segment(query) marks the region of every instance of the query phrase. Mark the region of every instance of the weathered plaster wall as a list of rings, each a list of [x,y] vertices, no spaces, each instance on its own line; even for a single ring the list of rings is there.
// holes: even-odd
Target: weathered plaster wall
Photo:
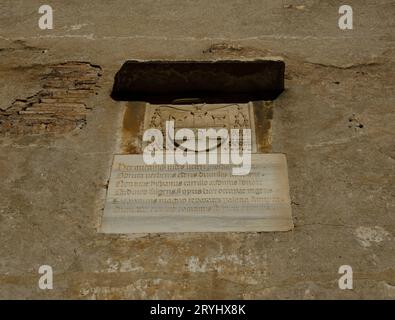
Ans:
[[[348,1],[354,8],[354,31],[340,31],[337,24],[339,2],[335,1],[249,1],[179,1],[111,1],[51,1],[55,14],[55,30],[41,32],[37,26],[39,1],[0,1],[0,107],[10,105],[15,99],[30,97],[42,88],[41,76],[48,73],[50,65],[70,61],[84,61],[102,67],[98,91],[83,102],[93,109],[87,113],[87,126],[64,134],[0,136],[0,298],[373,298],[395,298],[395,228],[394,173],[395,157],[394,68],[395,64],[394,27],[395,8],[392,1]],[[112,101],[109,96],[114,74],[126,59],[200,59],[230,57],[252,57],[267,54],[283,55],[286,62],[286,90],[275,103],[273,126],[273,151],[287,153],[295,229],[286,233],[144,235],[140,237],[115,235],[111,236],[97,233],[110,163],[123,113],[123,104]],[[38,266],[49,263],[54,269],[54,291],[38,290]],[[338,290],[338,267],[344,264],[352,265],[354,272],[354,291]]]

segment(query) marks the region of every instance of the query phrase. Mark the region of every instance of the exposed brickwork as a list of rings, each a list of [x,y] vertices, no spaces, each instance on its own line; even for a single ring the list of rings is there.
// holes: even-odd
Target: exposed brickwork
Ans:
[[[51,72],[42,79],[43,83],[43,89],[33,96],[25,99],[16,99],[12,105],[5,109],[0,109],[0,134],[34,134],[54,132],[58,133],[62,133],[70,131],[78,127],[81,128],[86,124],[86,117],[87,111],[91,108],[86,105],[85,100],[95,93],[96,85],[100,76],[101,68],[88,63],[80,62],[69,62],[51,66]]]

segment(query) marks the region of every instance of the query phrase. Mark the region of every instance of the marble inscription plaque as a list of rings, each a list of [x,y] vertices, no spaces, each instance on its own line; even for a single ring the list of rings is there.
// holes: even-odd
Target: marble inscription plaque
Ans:
[[[252,154],[251,172],[245,176],[232,176],[232,165],[148,165],[144,164],[142,155],[115,155],[112,168],[101,231],[105,233],[146,233],[169,232],[201,232],[286,231],[293,228],[289,192],[286,158],[284,154]]]

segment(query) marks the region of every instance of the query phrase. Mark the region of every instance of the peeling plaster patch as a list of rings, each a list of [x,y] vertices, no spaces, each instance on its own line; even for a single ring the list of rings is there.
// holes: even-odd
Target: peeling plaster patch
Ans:
[[[251,284],[253,285],[258,283],[262,280],[262,276],[266,278],[267,270],[267,258],[266,254],[260,257],[253,255],[250,249],[246,254],[224,254],[222,247],[219,253],[220,254],[202,259],[196,256],[191,256],[186,259],[186,268],[188,272],[195,273],[216,272],[222,276],[220,277],[226,279],[228,278],[234,281]],[[256,270],[257,265],[263,265],[260,270]],[[235,273],[239,273],[237,277],[234,277]]]
[[[80,296],[87,299],[94,300],[98,299],[101,300],[138,299],[146,299],[155,300],[164,299],[165,297],[170,295],[170,291],[174,289],[174,282],[156,278],[154,279],[139,279],[130,284],[122,286],[98,286],[94,287],[87,284],[79,290]]]
[[[242,46],[238,43],[224,42],[218,42],[220,43],[215,43],[209,46],[207,49],[203,50],[203,54],[211,57],[238,57],[236,58],[245,57],[251,57],[255,58],[258,56],[273,56],[277,54],[269,50],[265,49],[260,49],[252,47]]]
[[[194,272],[192,273],[199,272],[206,272],[206,263],[201,264],[199,258],[194,256],[192,256],[188,258],[187,264],[187,268],[189,272]]]
[[[357,237],[357,241],[364,247],[370,247],[372,242],[377,243],[379,243],[389,238],[390,234],[383,228],[378,226],[372,227],[364,227],[362,226],[357,228],[354,232],[355,236]]]
[[[4,107],[0,107],[0,134],[11,135],[35,134],[48,133],[64,133],[72,130],[76,128],[82,128],[86,123],[86,114],[90,108],[86,105],[85,100],[96,92],[98,79],[101,75],[101,68],[84,62],[68,62],[50,66],[51,70],[42,80],[41,90],[33,96],[21,99],[16,99],[12,105]]]
[[[229,263],[235,266],[241,266],[245,264],[239,255],[234,254],[226,255],[222,254],[217,256],[205,258],[202,262],[198,257],[194,256],[189,257],[187,264],[188,271],[193,272],[200,272],[215,271],[219,273],[223,272],[223,263]]]
[[[199,272],[216,271],[220,273],[222,272],[224,268],[222,265],[226,265],[227,267],[234,266],[245,266],[250,265],[250,266],[254,265],[254,261],[252,259],[249,255],[244,256],[235,254],[224,254],[222,253],[218,255],[213,257],[208,257],[200,261],[199,257],[193,256],[189,257],[187,261],[187,268],[189,272]]]
[[[116,261],[115,262],[112,258],[108,258],[106,262],[108,265],[107,269],[103,271],[106,272],[110,273],[119,272],[143,272],[144,270],[145,269],[140,266],[135,266],[132,260],[133,259],[127,259]]]
[[[68,29],[68,31],[72,31],[79,30],[88,25],[89,24],[83,23],[85,24],[81,24],[71,25]]]
[[[160,256],[158,259],[158,263],[160,266],[164,266],[168,265],[168,261],[164,259],[162,259],[164,258]]]
[[[80,295],[89,299],[93,300],[100,299],[98,300],[105,299],[129,299],[138,298],[147,299],[148,297],[146,293],[147,285],[146,281],[142,280],[138,280],[135,284],[119,287],[108,287],[110,286],[102,287],[88,287],[80,289]],[[153,296],[152,299],[156,299]]]

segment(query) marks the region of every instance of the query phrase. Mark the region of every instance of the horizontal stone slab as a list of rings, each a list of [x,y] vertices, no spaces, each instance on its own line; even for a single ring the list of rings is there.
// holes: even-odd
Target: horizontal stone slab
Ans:
[[[284,76],[285,64],[281,58],[266,58],[268,59],[248,60],[243,61],[235,60],[209,61],[126,61],[116,75],[111,97],[116,100],[129,101],[145,101],[153,103],[171,103],[179,99],[197,99],[202,102],[246,102],[256,100],[273,100],[284,91]]]
[[[286,158],[284,154],[253,154],[250,174],[242,176],[232,175],[232,165],[148,165],[144,164],[142,155],[115,155],[113,163],[102,223],[101,232],[108,233],[215,232],[230,232],[287,231],[293,229]]]

